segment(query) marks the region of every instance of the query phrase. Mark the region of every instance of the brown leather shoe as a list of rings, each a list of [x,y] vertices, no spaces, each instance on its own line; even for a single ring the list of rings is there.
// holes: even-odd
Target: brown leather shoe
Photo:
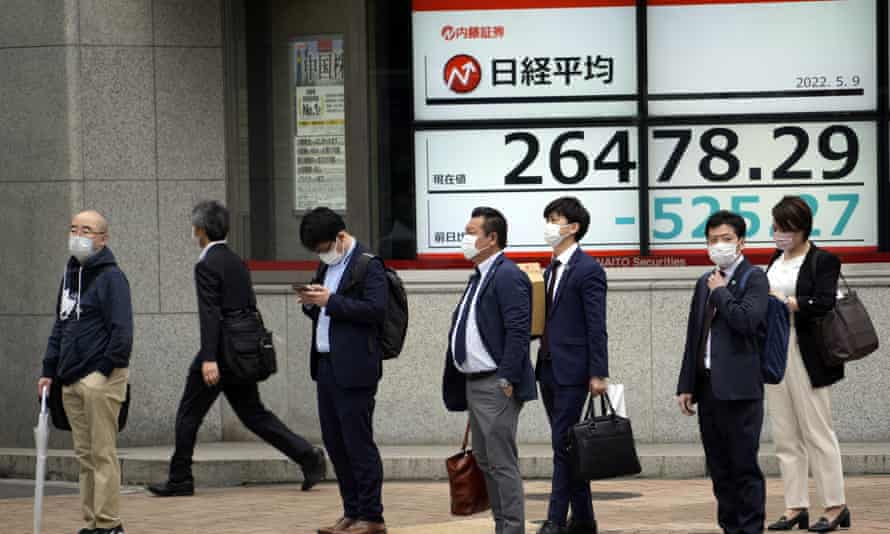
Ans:
[[[386,534],[387,530],[386,529],[385,523],[377,523],[365,521],[358,521],[347,528],[335,531],[334,534]]]
[[[354,524],[358,522],[358,520],[346,517],[342,517],[332,526],[318,529],[318,534],[334,534],[338,533],[343,530],[348,528]]]

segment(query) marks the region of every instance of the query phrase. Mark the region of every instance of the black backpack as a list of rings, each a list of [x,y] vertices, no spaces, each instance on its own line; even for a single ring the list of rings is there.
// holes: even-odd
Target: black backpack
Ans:
[[[407,294],[402,280],[394,270],[384,264],[384,268],[388,287],[388,296],[384,322],[378,334],[384,360],[397,358],[402,351],[407,332],[409,316]],[[370,253],[364,253],[357,258],[353,269],[352,280],[353,284],[363,286],[367,273],[368,264],[374,259],[378,259],[383,262],[381,258]],[[322,264],[316,274],[316,279],[323,281],[326,269],[326,265]]]

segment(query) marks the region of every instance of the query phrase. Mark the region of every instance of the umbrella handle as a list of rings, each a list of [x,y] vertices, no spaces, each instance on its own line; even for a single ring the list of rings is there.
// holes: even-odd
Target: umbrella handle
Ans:
[[[43,414],[47,413],[47,400],[49,393],[49,388],[45,385],[42,391],[41,406],[41,414]]]

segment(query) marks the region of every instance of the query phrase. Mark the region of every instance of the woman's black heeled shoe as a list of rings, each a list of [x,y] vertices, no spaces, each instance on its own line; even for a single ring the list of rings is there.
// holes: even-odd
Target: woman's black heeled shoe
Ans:
[[[791,530],[796,526],[801,530],[807,530],[809,527],[809,518],[807,510],[803,510],[790,519],[783,515],[780,519],[768,527],[768,530],[773,531],[778,531]]]
[[[848,508],[845,506],[841,513],[837,516],[835,520],[831,521],[824,517],[820,518],[818,522],[809,528],[809,532],[829,532],[837,530],[838,528],[849,529],[851,526],[851,514]]]

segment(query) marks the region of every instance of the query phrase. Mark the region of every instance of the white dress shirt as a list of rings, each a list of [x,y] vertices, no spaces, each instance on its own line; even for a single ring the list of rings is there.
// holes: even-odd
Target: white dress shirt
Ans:
[[[560,263],[557,274],[553,291],[553,301],[555,302],[561,280],[568,264],[576,250],[578,250],[579,246],[576,242],[556,258]]]
[[[459,364],[454,360],[455,367],[462,373],[469,374],[493,371],[497,369],[497,365],[485,347],[481,337],[476,319],[476,303],[485,280],[495,261],[503,252],[499,252],[477,265],[480,275],[480,279],[472,302],[467,303],[468,291],[462,300],[457,317],[459,322],[465,306],[470,305],[466,328],[466,360],[463,365]],[[451,338],[452,356],[456,352],[452,349],[456,346],[457,328],[456,324]]]
[[[733,277],[735,272],[742,261],[743,261],[744,257],[741,253],[735,262],[727,268],[722,270],[728,283]],[[709,329],[705,355],[705,368],[711,370],[711,333]],[[709,300],[711,295],[712,291],[709,294]]]
[[[199,256],[198,262],[203,261],[211,248],[216,245],[222,244],[226,244],[228,242],[225,240],[221,240],[219,241],[213,241],[208,243],[202,250]]]

